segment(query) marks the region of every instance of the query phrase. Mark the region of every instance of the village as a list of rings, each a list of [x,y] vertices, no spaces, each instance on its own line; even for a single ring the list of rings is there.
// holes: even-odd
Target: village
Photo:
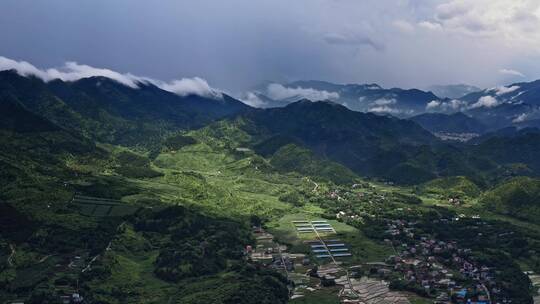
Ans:
[[[301,298],[319,290],[338,288],[336,295],[341,303],[410,303],[410,294],[421,297],[424,303],[471,303],[475,304],[510,303],[496,278],[498,269],[484,264],[475,257],[471,249],[462,247],[456,240],[442,240],[418,227],[418,221],[393,216],[382,220],[385,224],[383,243],[393,249],[394,254],[384,257],[378,262],[350,263],[351,247],[339,238],[339,232],[325,220],[312,220],[298,219],[290,224],[296,228],[298,237],[312,249],[307,252],[298,252],[290,253],[286,245],[275,243],[271,234],[263,230],[254,230],[259,243],[250,253],[250,258],[254,261],[258,261],[283,272],[291,282],[291,299]],[[384,208],[382,204],[390,198],[387,194],[370,191],[347,191],[336,189],[324,194],[330,199],[341,204],[334,205],[335,219],[344,223],[359,222],[369,219],[371,212],[379,212]],[[455,217],[443,217],[430,221],[429,225],[459,225],[460,221],[468,220],[472,223],[471,230],[481,229],[482,225],[487,225],[479,215],[468,215],[460,214]],[[364,211],[354,212],[350,198],[363,199],[369,204],[363,204]],[[400,207],[393,210],[399,213],[415,213],[413,209]],[[513,232],[498,234],[501,238],[512,236]],[[353,189],[370,187],[365,185],[354,185]],[[538,285],[538,276],[533,276],[532,281]],[[314,239],[306,239],[305,234],[312,234]],[[483,234],[478,232],[479,238]],[[449,200],[449,204],[455,203]]]
[[[411,304],[406,294],[389,290],[389,283],[378,278],[371,278],[363,275],[370,268],[370,264],[349,265],[346,260],[352,256],[347,244],[340,240],[335,228],[325,220],[296,220],[291,223],[309,250],[307,253],[291,253],[287,246],[275,242],[273,235],[259,227],[254,227],[254,233],[257,239],[257,247],[247,247],[248,258],[255,262],[261,263],[272,269],[279,271],[289,279],[291,300],[301,299],[322,290],[329,290],[334,292],[336,297],[341,303],[394,304]],[[314,239],[305,238],[306,233],[312,235]]]
[[[411,303],[405,294],[391,289],[398,288],[410,290],[433,299],[433,303],[491,303],[490,294],[498,292],[493,281],[492,270],[484,266],[480,266],[468,261],[468,250],[458,248],[455,243],[446,243],[422,237],[418,245],[407,247],[396,241],[392,244],[403,250],[397,255],[390,256],[385,262],[365,263],[360,265],[346,266],[339,259],[350,255],[344,245],[335,239],[325,240],[323,245],[318,241],[308,241],[312,249],[311,254],[289,253],[287,246],[274,243],[272,235],[262,230],[256,231],[258,243],[257,248],[249,248],[250,259],[263,263],[287,276],[291,282],[291,299],[302,298],[305,294],[323,288],[341,287],[337,294],[342,303]],[[389,235],[412,234],[411,229],[401,222],[391,222],[389,226]],[[401,286],[396,286],[396,275],[400,275]],[[462,283],[466,281],[475,282],[467,285]],[[310,256],[315,256],[315,261],[310,260]],[[459,271],[451,270],[458,267]],[[445,259],[449,254],[451,258]]]
[[[386,234],[391,238],[384,240],[395,248],[396,255],[389,257],[386,264],[377,269],[384,278],[396,273],[401,276],[396,284],[401,288],[415,290],[431,297],[436,297],[435,303],[476,303],[480,304],[491,303],[491,295],[495,295],[500,292],[494,279],[494,269],[477,263],[471,258],[471,250],[460,248],[455,241],[447,242],[424,236],[415,235],[415,223],[402,220],[388,221]]]

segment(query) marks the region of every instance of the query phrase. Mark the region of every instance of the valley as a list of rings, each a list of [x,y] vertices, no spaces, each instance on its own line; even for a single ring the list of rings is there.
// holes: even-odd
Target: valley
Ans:
[[[215,107],[213,116],[184,122],[183,108],[170,117],[153,109],[153,114],[163,118],[157,125],[148,115],[144,100],[148,94],[175,99],[174,103],[186,102],[154,88],[128,89],[114,83],[94,95],[87,84],[46,84],[7,73],[3,76],[17,79],[11,86],[35,85],[72,116],[67,122],[60,113],[47,111],[45,117],[37,113],[51,100],[40,95],[16,98],[18,89],[9,89],[13,94],[1,100],[2,110],[0,165],[3,173],[1,177],[0,301],[32,303],[288,303],[530,303],[537,294],[533,285],[540,270],[540,223],[538,219],[538,133],[533,130],[480,136],[477,144],[443,142],[414,121],[356,112],[334,103],[302,100],[278,109],[242,109],[232,100]],[[71,104],[55,88],[66,86],[82,89],[87,99],[102,102],[102,95],[111,90],[143,107],[140,113],[94,104],[103,113],[97,116]],[[111,124],[103,125],[103,117],[116,117]]]
[[[285,256],[294,269],[281,277],[284,288],[286,276],[296,284],[288,288],[293,296],[291,303],[309,303],[310,299],[324,298],[330,303],[363,301],[369,303],[427,303],[446,294],[449,299],[453,290],[439,287],[424,288],[423,281],[433,282],[434,277],[415,281],[400,275],[399,265],[409,265],[415,274],[424,270],[411,261],[431,261],[432,255],[416,256],[407,250],[401,252],[403,246],[419,247],[420,235],[443,237],[434,241],[471,246],[468,256],[476,259],[474,251],[477,246],[485,254],[492,238],[519,234],[529,251],[539,244],[538,228],[532,223],[524,223],[484,210],[478,200],[480,190],[466,179],[428,183],[422,187],[406,187],[355,178],[355,183],[336,184],[314,171],[311,176],[274,169],[271,161],[254,153],[251,149],[237,149],[245,144],[232,139],[239,138],[246,140],[250,136],[237,128],[226,125],[221,129],[214,126],[181,134],[183,141],[191,143],[178,147],[165,146],[152,158],[139,151],[115,145],[101,145],[105,158],[87,159],[73,158],[65,159],[65,165],[74,174],[61,180],[62,197],[54,198],[45,189],[42,200],[44,204],[56,206],[54,212],[35,206],[46,232],[60,212],[69,214],[80,229],[108,225],[100,228],[102,243],[78,248],[59,244],[60,252],[49,253],[31,243],[5,243],[8,248],[18,248],[6,257],[7,267],[2,273],[8,292],[2,295],[8,301],[24,295],[25,285],[21,285],[26,271],[37,281],[24,284],[38,284],[45,294],[32,296],[49,297],[79,294],[88,300],[112,303],[140,302],[143,297],[146,303],[200,303],[201,298],[195,294],[184,295],[178,291],[217,284],[238,291],[249,287],[235,287],[225,276],[237,276],[244,272],[231,269],[224,272],[198,269],[200,264],[188,264],[193,273],[211,273],[195,280],[171,279],[156,272],[155,265],[162,255],[162,232],[147,232],[138,226],[139,216],[172,212],[175,205],[230,222],[244,222],[264,226],[274,251],[263,254],[264,258],[248,258],[268,269],[274,271],[289,267],[274,263],[276,256]],[[330,260],[316,257],[310,249],[309,242],[329,238],[343,242],[351,255]],[[307,219],[329,222],[336,231],[321,237],[312,233],[300,234],[292,222]],[[492,247],[495,255],[501,250],[517,257],[521,267],[538,272],[538,261],[532,253],[514,251],[514,239],[507,248]],[[248,246],[264,245],[258,233],[249,236],[252,227],[247,226],[242,239],[231,239],[239,255]],[[501,290],[497,276],[494,272],[495,280],[484,283],[500,291],[500,297],[527,296],[528,290]],[[512,280],[523,277],[518,266],[509,262],[504,272],[513,271]],[[467,288],[472,281],[458,273],[453,284]],[[463,228],[486,236],[463,239]],[[19,192],[15,198],[22,202],[33,199]],[[496,223],[493,228],[479,228],[485,221]],[[478,297],[481,290],[472,289],[467,296]],[[204,301],[218,301],[205,291]],[[250,290],[246,290],[242,301],[249,302]],[[451,225],[439,232],[440,221]],[[450,196],[460,197],[455,203],[447,201]],[[445,260],[437,260],[433,267],[446,264]],[[460,270],[449,263],[450,273]],[[343,279],[345,269],[349,274],[349,279]],[[418,233],[413,239],[401,238]],[[106,203],[106,210],[97,211]],[[321,269],[313,274],[313,267]],[[451,226],[456,232],[447,232]],[[52,270],[56,276],[48,277]],[[320,167],[328,164],[314,163]]]

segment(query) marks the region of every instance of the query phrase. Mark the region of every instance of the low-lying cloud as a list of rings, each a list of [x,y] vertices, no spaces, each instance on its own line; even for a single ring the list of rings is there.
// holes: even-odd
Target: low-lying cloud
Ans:
[[[491,108],[496,106],[499,105],[499,102],[495,97],[487,95],[488,96],[483,96],[478,99],[478,101],[470,106],[470,109],[473,109],[482,107]]]
[[[34,76],[39,78],[46,82],[56,79],[59,79],[65,81],[75,81],[84,78],[99,76],[107,77],[125,85],[134,88],[138,88],[138,83],[143,79],[130,74],[123,74],[107,69],[93,67],[86,65],[82,65],[75,62],[66,62],[61,68],[52,68],[45,70],[40,69],[25,61],[17,61],[4,57],[0,56],[0,70],[15,70],[20,76]]]
[[[521,123],[526,121],[529,120],[529,114],[525,113],[522,113],[512,120],[513,123]]]
[[[449,101],[433,100],[426,104],[426,110],[429,111],[454,112],[461,111],[465,109],[467,106],[467,102],[455,99]]]
[[[521,88],[518,86],[503,86],[499,87],[495,87],[484,91],[486,95],[480,97],[477,101],[470,104],[465,101],[455,99],[448,101],[434,100],[426,104],[426,111],[445,112],[449,112],[464,111],[483,107],[488,108],[496,107],[506,100],[509,100],[504,95],[514,92]],[[513,99],[517,96],[519,96],[519,94],[511,98]],[[524,119],[523,117],[518,119]]]
[[[404,111],[399,109],[393,108],[387,105],[382,105],[380,106],[376,106],[369,109],[368,112],[376,113],[381,114],[391,114],[395,115],[404,114]]]
[[[267,90],[268,97],[275,100],[283,100],[290,99],[294,98],[299,99],[305,98],[313,101],[328,100],[336,100],[340,98],[339,93],[335,92],[331,92],[324,90],[318,90],[311,88],[293,87],[286,87],[280,84],[273,83],[273,84],[268,85]]]
[[[394,98],[381,98],[374,101],[373,102],[374,105],[381,106],[386,106],[394,104],[398,103],[396,102],[398,101]]]
[[[216,98],[220,97],[221,93],[217,90],[213,89],[204,79],[198,77],[190,78],[184,78],[167,82],[151,78],[138,76],[128,73],[121,73],[108,69],[102,68],[98,68],[74,62],[66,62],[63,66],[58,68],[40,69],[25,61],[18,61],[0,56],[0,71],[9,70],[15,70],[19,75],[27,77],[30,76],[35,76],[47,82],[57,79],[68,82],[76,81],[83,78],[95,77],[99,76],[109,78],[134,89],[139,88],[139,84],[150,83],[162,89],[176,94],[181,96],[194,95]]]
[[[523,113],[515,117],[512,121],[514,123],[522,123],[533,120],[537,120],[540,119],[540,109],[535,109],[529,112]]]
[[[164,90],[174,93],[181,96],[194,95],[209,97],[219,97],[220,93],[211,87],[206,80],[198,77],[192,78],[183,78],[179,80],[174,80],[170,82],[165,83],[150,81],[157,85]]]
[[[258,108],[263,107],[267,104],[265,102],[258,97],[255,93],[251,92],[247,92],[240,98],[244,103],[253,107],[257,107]]]
[[[489,91],[494,91],[497,96],[499,96],[514,92],[515,91],[521,88],[518,86],[511,86],[509,87],[503,86],[499,87],[493,88]]]

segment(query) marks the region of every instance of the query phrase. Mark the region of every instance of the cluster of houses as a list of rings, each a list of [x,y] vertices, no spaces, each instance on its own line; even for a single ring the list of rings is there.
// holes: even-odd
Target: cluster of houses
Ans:
[[[452,197],[448,199],[448,202],[450,205],[459,206],[464,204],[464,202],[461,198],[457,197]]]
[[[398,273],[406,285],[419,287],[424,290],[426,294],[437,297],[437,303],[471,303],[486,304],[491,303],[491,298],[499,293],[494,276],[494,269],[478,264],[471,256],[471,250],[460,248],[455,241],[446,242],[427,236],[416,236],[415,231],[415,223],[402,220],[388,220],[386,233],[391,239],[384,240],[395,248],[396,254],[387,260],[388,267],[379,269],[381,275],[388,275]]]
[[[274,269],[280,271],[287,276],[292,272],[300,265],[305,266],[309,265],[311,262],[309,258],[305,254],[288,252],[288,247],[284,245],[275,242],[273,235],[259,228],[253,231],[257,240],[257,245],[254,249],[252,246],[246,246],[245,252],[247,257],[253,261],[255,261]]]

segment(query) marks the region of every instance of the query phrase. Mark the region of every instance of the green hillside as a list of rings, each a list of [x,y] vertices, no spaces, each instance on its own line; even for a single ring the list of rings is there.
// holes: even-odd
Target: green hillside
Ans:
[[[481,190],[476,184],[466,177],[462,176],[454,176],[456,177],[451,177],[435,179],[422,185],[422,190],[428,193],[433,193],[443,195],[449,198],[463,198],[467,197],[470,198],[474,198],[481,194]]]
[[[319,178],[339,184],[352,184],[357,177],[356,175],[347,168],[339,164],[326,160],[321,159],[314,155],[310,150],[299,147],[293,144],[289,144],[282,147],[274,153],[270,159],[270,164],[281,172],[297,172],[301,174],[313,177],[317,179]]]
[[[209,150],[210,154],[223,155],[213,159],[204,154],[189,162],[162,169],[158,165],[168,157],[177,156],[178,144],[171,151],[171,140],[166,142],[154,165],[146,155],[120,147],[106,145],[99,148],[56,127],[50,130],[34,131],[18,127],[13,131],[13,123],[1,130],[3,144],[0,152],[2,171],[0,254],[0,302],[23,297],[31,303],[55,303],[60,296],[74,292],[78,288],[91,303],[142,303],[161,303],[169,301],[180,303],[207,303],[210,298],[217,303],[228,303],[244,297],[246,303],[259,303],[261,295],[271,303],[285,303],[288,297],[284,278],[276,273],[245,262],[242,258],[242,248],[253,241],[250,231],[249,214],[268,216],[288,207],[276,197],[280,187],[253,176],[238,180],[236,175],[249,165],[249,160],[238,159],[224,150]],[[127,210],[140,210],[131,216],[115,215],[111,211],[98,212],[97,208],[104,205],[105,199],[115,200],[115,204],[136,207]],[[36,125],[56,126],[22,108],[16,108],[21,122],[36,119]],[[213,180],[211,172],[195,172],[215,165],[228,175]],[[277,178],[288,189],[293,189],[287,178]],[[73,195],[85,195],[77,204],[71,202]],[[251,203],[253,199],[261,199],[261,208]],[[263,192],[251,192],[258,182]],[[220,286],[212,293],[208,293],[209,286]],[[207,167],[201,166],[200,160],[207,160]],[[232,212],[221,212],[224,205]],[[174,207],[180,203],[190,207]],[[235,194],[223,201],[231,193]]]
[[[540,180],[524,177],[519,177],[510,180],[499,185],[493,189],[483,194],[480,201],[485,207],[494,212],[539,224],[540,224]]]
[[[67,129],[76,131],[89,138],[99,141],[127,145],[140,145],[151,146],[156,144],[168,134],[181,129],[201,127],[216,119],[249,109],[245,104],[226,95],[214,98],[209,98],[192,95],[182,97],[160,89],[150,84],[140,83],[138,88],[132,88],[105,77],[92,77],[73,82],[65,82],[58,80],[47,83],[38,78],[20,76],[14,71],[1,71],[0,76],[0,90],[3,96],[13,96],[28,109]]]

